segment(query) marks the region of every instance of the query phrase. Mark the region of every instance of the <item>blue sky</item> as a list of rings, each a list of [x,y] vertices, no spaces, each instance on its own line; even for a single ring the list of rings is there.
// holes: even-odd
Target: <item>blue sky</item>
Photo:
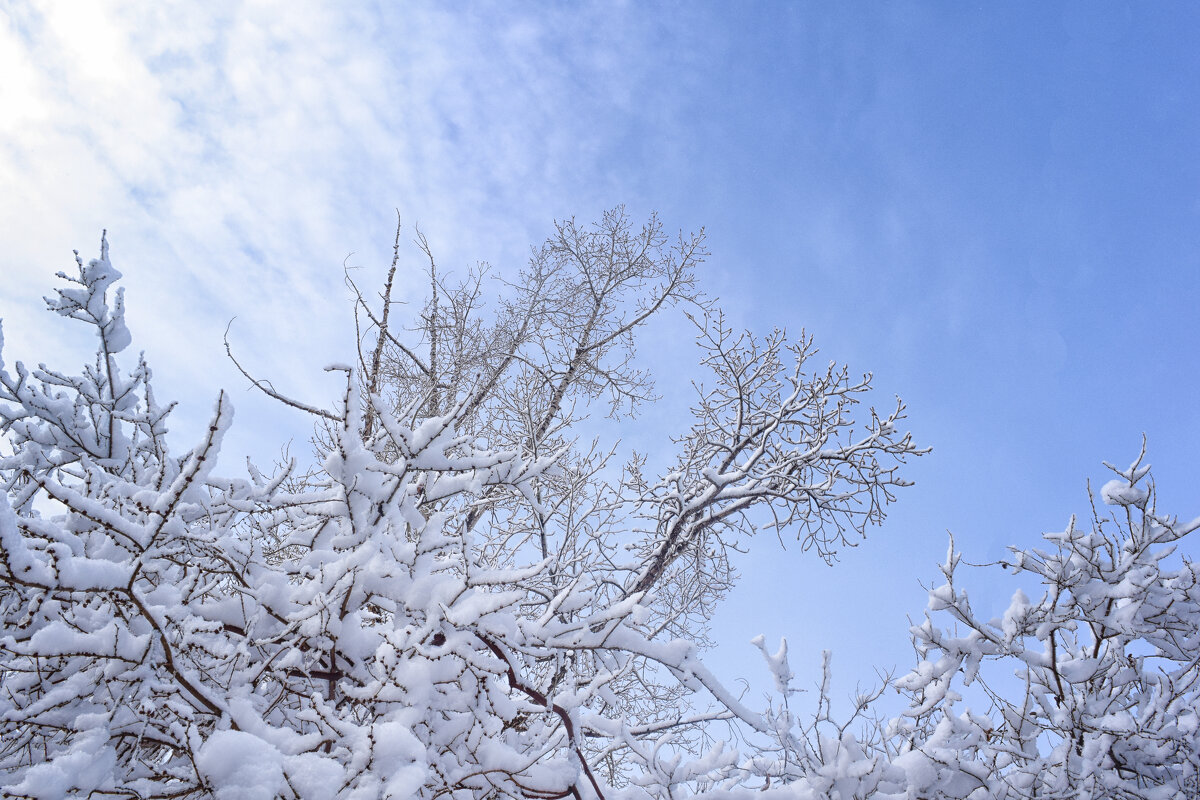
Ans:
[[[224,359],[220,335],[232,316],[234,342],[249,366],[312,403],[333,396],[323,364],[350,359],[351,327],[340,274],[344,260],[378,276],[388,261],[394,213],[422,228],[449,269],[482,260],[514,271],[557,216],[588,219],[621,202],[637,217],[657,209],[669,228],[707,228],[712,254],[702,279],[740,326],[810,331],[826,356],[875,373],[880,406],[899,393],[909,404],[914,435],[935,450],[910,470],[915,480],[883,527],[832,569],[762,536],[741,566],[746,579],[714,623],[720,643],[713,665],[729,679],[759,672],[750,636],[789,637],[794,669],[811,681],[822,647],[832,647],[840,684],[871,680],[871,666],[907,666],[907,616],[919,616],[951,530],[970,560],[988,561],[1087,510],[1085,480],[1106,480],[1100,461],[1129,462],[1146,432],[1164,509],[1189,517],[1200,514],[1194,454],[1198,437],[1196,307],[1200,294],[1200,11],[1188,4],[748,3],[374,5],[311,3],[9,3],[0,9],[0,197],[0,304],[6,357],[76,364],[86,343],[46,327],[39,301],[74,247],[89,256],[107,226],[116,264],[127,276],[131,325],[156,370],[161,394],[184,398],[176,427],[185,448],[221,386],[233,390],[239,417],[224,468],[235,471],[243,452],[266,458],[289,436],[303,443],[308,425],[253,395]],[[662,323],[646,360],[658,369],[664,400],[628,438],[643,448],[687,406],[690,347],[683,325]],[[975,596],[1000,612],[1014,586],[983,581]]]

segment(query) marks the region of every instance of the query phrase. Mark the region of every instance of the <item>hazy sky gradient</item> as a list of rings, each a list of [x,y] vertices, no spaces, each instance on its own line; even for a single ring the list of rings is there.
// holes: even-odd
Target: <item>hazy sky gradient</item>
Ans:
[[[878,666],[908,666],[906,616],[919,616],[951,529],[969,560],[988,561],[1087,510],[1086,479],[1106,481],[1100,461],[1129,462],[1146,432],[1166,511],[1198,515],[1196,307],[1200,289],[1200,12],[1191,4],[636,4],[68,3],[15,3],[0,7],[0,309],[6,341],[4,357],[78,364],[86,344],[46,327],[40,299],[75,247],[90,258],[107,226],[115,265],[127,276],[130,325],[156,371],[160,395],[182,397],[176,448],[186,448],[220,387],[233,390],[238,417],[223,469],[237,471],[242,453],[264,458],[290,436],[302,450],[309,423],[253,395],[225,360],[220,335],[233,316],[232,340],[248,366],[309,402],[329,401],[336,389],[320,367],[353,358],[343,261],[371,284],[387,264],[397,208],[409,233],[418,222],[448,270],[484,260],[511,274],[557,216],[590,219],[621,202],[638,218],[657,208],[669,228],[707,228],[712,256],[702,278],[740,326],[807,328],[826,356],[875,373],[880,406],[904,396],[918,441],[934,446],[885,526],[831,569],[764,536],[741,565],[747,579],[715,623],[721,644],[714,665],[728,679],[760,672],[750,636],[790,637],[795,670],[809,677],[828,646],[847,690]],[[691,389],[676,387],[693,355],[685,325],[663,322],[647,355],[667,397],[628,438],[641,448],[661,446],[660,431],[675,430]],[[1000,612],[1014,586],[985,584],[976,597]],[[408,297],[420,297],[419,257],[408,249]]]

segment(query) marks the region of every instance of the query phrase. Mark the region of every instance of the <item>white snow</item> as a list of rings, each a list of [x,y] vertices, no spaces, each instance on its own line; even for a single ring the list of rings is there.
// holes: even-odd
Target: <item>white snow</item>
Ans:
[[[212,788],[217,800],[272,800],[284,790],[283,756],[275,747],[258,737],[241,731],[224,730],[213,733],[198,750],[195,757],[196,765],[201,775]]]

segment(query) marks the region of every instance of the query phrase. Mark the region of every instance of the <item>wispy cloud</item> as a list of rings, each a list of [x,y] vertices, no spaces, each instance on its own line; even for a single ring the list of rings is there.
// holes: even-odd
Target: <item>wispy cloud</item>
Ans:
[[[503,6],[453,14],[434,4],[365,10],[334,3],[294,2],[224,6],[182,3],[16,4],[0,26],[5,114],[0,115],[0,185],[0,214],[15,235],[0,258],[10,288],[0,300],[11,352],[45,354],[46,340],[33,312],[69,248],[93,249],[101,227],[109,227],[115,260],[131,286],[131,322],[162,373],[186,397],[241,383],[222,359],[220,330],[237,315],[234,337],[247,361],[291,390],[321,400],[320,364],[351,354],[341,263],[378,267],[386,262],[396,206],[405,222],[421,221],[444,262],[452,266],[483,258],[519,262],[553,217],[575,212],[587,214],[627,197],[603,157],[630,125],[638,65],[652,33],[629,8],[553,9],[542,17],[508,13]]]

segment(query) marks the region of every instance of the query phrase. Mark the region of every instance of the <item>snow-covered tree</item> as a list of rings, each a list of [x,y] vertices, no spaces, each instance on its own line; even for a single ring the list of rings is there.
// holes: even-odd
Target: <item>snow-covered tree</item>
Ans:
[[[145,361],[125,366],[131,339],[107,243],[48,300],[49,309],[96,332],[96,359],[79,373],[0,365],[0,793],[14,797],[211,798],[813,798],[1200,798],[1200,572],[1175,547],[1200,526],[1159,513],[1144,454],[1100,488],[1087,525],[1070,525],[993,566],[1042,585],[1037,600],[1018,590],[1004,615],[988,619],[971,606],[953,541],[925,621],[912,629],[919,660],[913,671],[859,698],[849,720],[835,721],[826,680],[813,715],[800,712],[786,644],[774,653],[756,639],[777,692],[764,709],[750,709],[721,686],[700,660],[703,617],[730,580],[728,552],[761,526],[795,534],[828,557],[844,536],[880,519],[906,457],[921,452],[897,428],[903,408],[855,427],[849,412],[868,385],[831,366],[811,372],[812,342],[735,333],[693,287],[702,239],[667,245],[654,219],[639,234],[616,212],[591,229],[563,223],[490,318],[480,315],[481,279],[449,287],[430,258],[431,298],[412,332],[390,320],[394,262],[378,309],[357,294],[364,342],[357,367],[334,367],[343,391],[329,409],[277,397],[320,420],[321,464],[301,476],[292,466],[231,480],[213,472],[233,410],[221,391],[201,442],[173,456],[165,426],[172,407],[156,401]],[[609,470],[613,447],[581,447],[571,438],[589,401],[605,395],[613,412],[628,414],[652,392],[647,376],[632,370],[633,335],[652,313],[687,303],[707,370],[690,428],[675,439],[677,457],[657,479],[640,456]],[[894,689],[908,700],[904,713],[886,724],[871,704]]]
[[[499,307],[490,329],[470,313],[478,282],[447,290],[430,267],[433,296],[425,314],[427,357],[419,356],[389,325],[390,291],[377,311],[360,302],[375,341],[344,374],[344,392],[330,409],[279,399],[322,420],[323,461],[314,472],[221,478],[213,470],[233,410],[222,391],[203,441],[176,457],[168,445],[165,422],[171,408],[156,401],[144,361],[127,371],[121,361],[131,342],[106,243],[48,303],[51,311],[93,327],[99,339],[96,361],[78,374],[0,364],[0,421],[7,449],[0,459],[0,787],[16,797],[648,797],[792,778],[770,754],[747,756],[707,737],[706,720],[739,725],[791,758],[785,715],[747,709],[706,671],[697,644],[682,638],[727,582],[726,549],[759,526],[794,532],[827,556],[844,536],[881,519],[905,458],[920,452],[898,427],[904,406],[857,426],[849,414],[869,385],[830,365],[810,373],[811,341],[735,334],[692,287],[703,239],[682,239],[670,249],[654,219],[638,234],[618,211],[590,229],[563,223]],[[571,441],[574,405],[605,394],[618,414],[650,395],[648,378],[631,367],[634,333],[651,314],[681,301],[691,305],[709,381],[699,394],[692,426],[677,439],[678,459],[660,478],[647,478],[637,457],[612,480],[605,448],[581,449]],[[782,675],[787,659],[768,660]]]
[[[707,620],[734,580],[733,554],[758,527],[778,530],[830,560],[838,547],[880,521],[897,485],[896,465],[919,450],[894,428],[904,412],[899,401],[885,419],[870,415],[857,434],[851,412],[869,386],[870,375],[854,381],[845,367],[812,363],[816,351],[809,337],[791,343],[780,329],[763,339],[734,331],[697,288],[694,268],[707,256],[703,234],[668,238],[655,216],[638,228],[619,207],[591,226],[562,221],[513,282],[490,294],[486,265],[453,282],[440,272],[428,242],[418,231],[416,242],[427,266],[428,298],[419,316],[406,324],[392,313],[392,295],[401,256],[399,226],[393,258],[377,309],[350,279],[360,323],[359,373],[364,392],[407,420],[443,410],[454,398],[471,397],[454,422],[457,431],[532,457],[554,457],[556,467],[530,478],[530,495],[500,489],[454,501],[481,564],[504,569],[541,558],[553,561],[523,607],[533,615],[551,609],[560,587],[577,580],[593,586],[588,605],[554,611],[563,619],[581,619],[634,594],[646,608],[643,628],[651,639],[680,638],[706,644]],[[614,441],[578,441],[581,424],[596,405],[624,426],[655,393],[652,377],[635,365],[638,337],[653,317],[681,305],[695,324],[701,365],[705,370],[690,430],[676,432],[675,457],[656,480],[646,477],[646,459],[636,453],[614,471]],[[623,676],[611,711],[651,726],[675,720],[684,690],[674,677],[646,664]],[[544,685],[555,691],[567,681],[589,681],[594,667],[586,659],[542,663]]]
[[[1142,453],[1128,469],[1108,468],[1117,476],[1100,487],[1100,499],[1113,510],[1103,515],[1092,497],[1090,524],[1081,526],[1073,515],[1065,531],[1044,535],[1045,549],[1011,549],[1011,558],[994,566],[1037,581],[1042,597],[1033,600],[1019,588],[1001,618],[979,617],[957,577],[961,556],[952,543],[942,571],[947,582],[930,593],[930,616],[912,631],[920,660],[915,670],[895,683],[912,701],[891,732],[900,763],[910,766],[909,784],[924,797],[1055,798],[1200,798],[1200,567],[1176,553],[1179,541],[1200,527],[1200,518],[1186,523],[1158,512],[1143,445]],[[962,699],[972,686],[989,699],[988,708],[968,709]],[[934,613],[953,622],[949,629],[933,624]]]
[[[952,542],[942,572],[946,582],[930,590],[927,618],[911,629],[918,660],[914,670],[860,698],[848,721],[836,722],[830,712],[828,660],[814,716],[792,714],[785,701],[793,694],[785,650],[765,657],[775,673],[781,701],[766,714],[775,727],[777,745],[762,748],[722,776],[705,796],[730,797],[755,784],[776,798],[1015,800],[1083,798],[1200,798],[1200,568],[1177,550],[1182,539],[1200,529],[1200,518],[1186,523],[1158,511],[1144,448],[1126,470],[1106,465],[1117,476],[1100,487],[1099,498],[1112,510],[1103,514],[1093,498],[1089,525],[1081,526],[1073,515],[1065,531],[1043,534],[1043,547],[1010,549],[1010,558],[981,568],[1009,571],[1028,587],[1041,586],[1036,600],[1019,587],[1002,616],[983,617],[972,606],[963,580],[962,557]],[[870,705],[893,688],[907,699],[907,707],[891,722],[881,721]]]

